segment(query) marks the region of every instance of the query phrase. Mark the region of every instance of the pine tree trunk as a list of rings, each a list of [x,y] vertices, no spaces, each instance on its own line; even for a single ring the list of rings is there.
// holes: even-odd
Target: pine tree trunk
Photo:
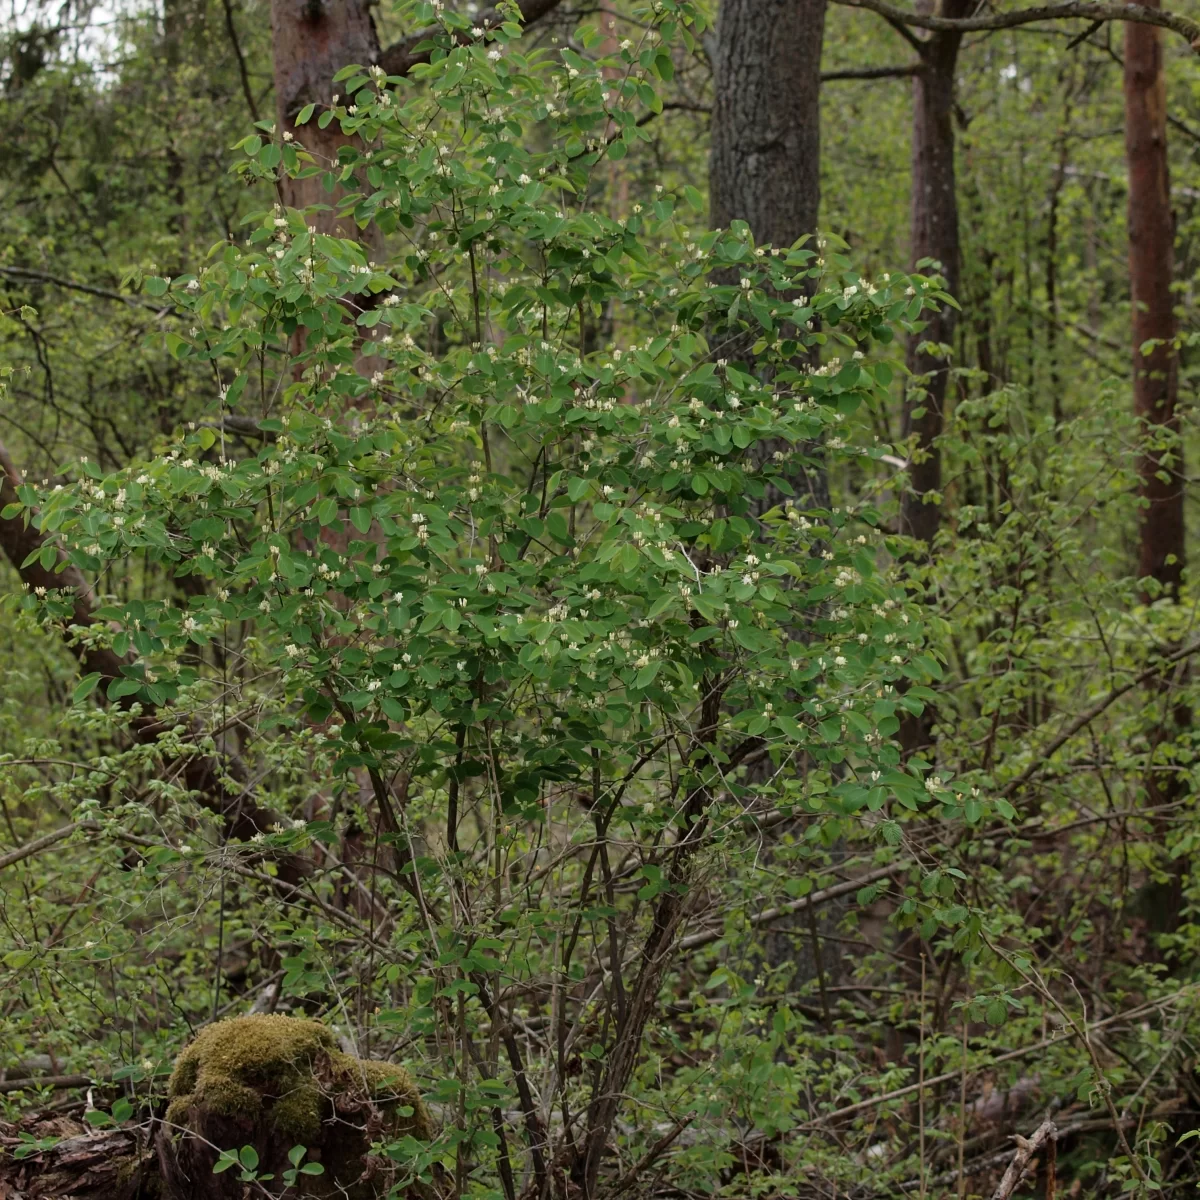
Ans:
[[[1139,460],[1140,491],[1144,504],[1139,521],[1139,577],[1156,582],[1169,597],[1178,594],[1184,563],[1184,484],[1177,393],[1177,357],[1172,342],[1176,332],[1171,293],[1174,231],[1170,200],[1166,132],[1166,96],[1161,32],[1156,27],[1129,22],[1125,26],[1124,78],[1128,180],[1128,234],[1132,311],[1134,410],[1150,443]],[[1156,343],[1148,354],[1141,351],[1147,341]]]
[[[338,91],[332,77],[349,64],[370,67],[381,54],[368,0],[272,0],[271,15],[277,121],[280,132],[290,134],[326,168],[336,164],[340,147],[349,143],[334,120],[322,131],[316,117]],[[280,186],[282,202],[288,207],[303,209],[311,205],[331,206],[315,220],[319,231],[345,237],[359,237],[352,219],[339,221],[333,208],[341,191],[325,192],[319,175],[300,180],[284,179]],[[294,121],[304,105],[317,104],[317,113],[301,128]]]

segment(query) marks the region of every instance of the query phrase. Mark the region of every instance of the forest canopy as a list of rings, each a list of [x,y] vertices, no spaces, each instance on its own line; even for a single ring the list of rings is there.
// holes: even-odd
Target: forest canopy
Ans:
[[[1200,219],[1200,22],[1161,4],[849,0],[504,0],[492,7],[450,0],[12,0],[0,24],[4,219],[0,265],[0,1197],[324,1197],[507,1200],[1192,1196],[1200,1184],[1200,1013],[1195,732],[1197,637],[1187,465],[1196,458],[1193,224]]]

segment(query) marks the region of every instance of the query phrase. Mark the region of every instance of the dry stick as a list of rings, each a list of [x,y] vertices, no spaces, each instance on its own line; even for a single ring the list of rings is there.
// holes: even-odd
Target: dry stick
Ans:
[[[926,1179],[925,1148],[924,1068],[925,1004],[926,982],[926,960],[923,952],[921,958],[920,1014],[918,1060],[919,1156],[920,1185],[919,1192],[920,1200],[925,1200],[927,1184]]]
[[[997,948],[985,934],[984,941],[993,952],[1021,976],[1029,986],[1053,1006],[1086,1050],[1096,1078],[1096,1085],[1113,1123],[1115,1132],[1122,1149],[1129,1160],[1130,1168],[1139,1180],[1144,1183],[1148,1181],[1125,1135],[1121,1120],[1111,1096],[1111,1090],[1090,1037],[1084,1000],[1075,987],[1084,1014],[1082,1026],[1068,1012],[1042,980],[1036,969],[1025,970],[1009,956]],[[1068,980],[1075,986],[1069,975]]]
[[[1022,1179],[1027,1165],[1032,1156],[1048,1141],[1052,1149],[1058,1133],[1054,1122],[1048,1119],[1043,1122],[1028,1140],[1019,1135],[1012,1135],[1018,1147],[1012,1161],[993,1194],[992,1200],[1008,1200]]]
[[[99,822],[88,820],[75,822],[27,843],[23,846],[0,856],[0,871],[64,840],[78,830],[96,831],[102,827]]]
[[[676,1122],[673,1128],[655,1143],[639,1161],[622,1176],[618,1180],[607,1194],[605,1200],[618,1196],[634,1184],[640,1175],[662,1155],[678,1137],[696,1119],[693,1114]]]
[[[784,916],[790,915],[858,890],[872,883],[885,879],[897,871],[912,865],[912,862],[901,862],[869,872],[861,877],[840,883],[779,906],[771,908],[748,918],[750,926],[759,926]],[[680,952],[685,952],[697,949],[722,939],[725,935],[724,930],[708,930],[684,937],[679,943]]]
[[[931,1088],[960,1078],[965,1069],[964,1068],[926,1079],[923,1083],[911,1084],[847,1106],[798,1125],[795,1131],[800,1132],[816,1129],[829,1122],[851,1116],[870,1108],[914,1094],[923,1087]],[[1130,1020],[1157,1010],[1182,997],[1196,993],[1200,985],[1190,985],[1164,998],[1112,1016],[1092,1025],[1093,1030]],[[986,1065],[990,1069],[1003,1063],[1020,1059],[1077,1036],[1073,1029],[1068,1029],[1031,1046],[1011,1051],[989,1060]]]
[[[968,1028],[967,1011],[964,1007],[962,1023],[962,1063],[960,1084],[958,1146],[958,1171],[959,1175],[958,1188],[959,1200],[965,1200],[965,1176],[964,1165],[966,1129],[966,1098],[968,1074],[967,1070],[968,1048]]]
[[[1043,20],[1078,19],[1108,21],[1115,20],[1154,25],[1167,29],[1185,38],[1194,50],[1200,51],[1200,24],[1183,16],[1138,4],[1102,3],[1079,0],[965,18],[947,18],[915,12],[882,0],[834,0],[840,4],[874,11],[890,21],[932,30],[966,32],[996,30],[1016,27]]]
[[[1128,682],[1112,689],[1104,696],[1067,725],[1046,747],[1038,751],[1039,760],[1034,762],[1002,789],[1001,795],[1007,798],[1045,768],[1047,760],[1071,738],[1114,703],[1117,699],[1161,674],[1164,667],[1174,664],[1200,651],[1200,641],[1196,641],[1169,655]]]

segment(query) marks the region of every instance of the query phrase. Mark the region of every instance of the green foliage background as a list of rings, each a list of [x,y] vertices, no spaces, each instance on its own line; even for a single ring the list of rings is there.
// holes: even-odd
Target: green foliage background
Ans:
[[[323,1017],[368,1053],[409,1063],[441,1117],[441,1137],[411,1159],[416,1172],[440,1162],[464,1195],[502,1195],[501,1157],[532,1170],[505,1027],[517,1039],[554,1131],[605,1076],[641,943],[671,896],[690,897],[683,951],[663,976],[613,1138],[617,1177],[673,1133],[644,1187],[683,1196],[984,1194],[1012,1130],[1029,1132],[1048,1110],[1065,1130],[1058,1175],[1084,1197],[1195,1189],[1195,1000],[1192,598],[1146,605],[1134,574],[1136,426],[1131,416],[1118,36],[1068,48],[1068,29],[982,34],[964,48],[959,85],[959,204],[966,252],[939,546],[927,562],[892,534],[902,477],[896,341],[941,294],[907,275],[909,82],[840,80],[823,87],[823,243],[759,256],[746,230],[705,231],[709,10],[689,7],[664,31],[661,11],[619,10],[622,52],[566,10],[518,39],[477,42],[387,91],[364,75],[338,120],[395,159],[361,168],[371,191],[348,205],[386,237],[379,260],[274,208],[273,174],[304,165],[272,132],[267,11],[179,0],[162,16],[130,10],[95,39],[86,19],[28,13],[8,32],[3,133],[3,439],[28,476],[22,499],[101,592],[106,644],[137,662],[114,684],[80,675],[56,628],[67,609],[10,585],[0,615],[0,786],[7,850],[79,821],[71,838],[3,868],[0,1042],[8,1075],[94,1073],[117,1119],[146,1118],[177,1050],[204,1021],[260,1003]],[[1191,449],[1196,97],[1190,61],[1168,41],[1186,455]],[[203,752],[281,823],[239,843],[185,785],[180,763]],[[882,21],[832,8],[826,67],[895,65],[912,52]],[[172,703],[181,724],[156,746],[136,742],[136,706]],[[830,479],[831,510],[792,494],[797,449]],[[903,760],[890,739],[925,706],[933,747]],[[685,869],[673,851],[700,823],[679,813],[704,792],[703,843]],[[11,1118],[51,1102],[33,1083],[0,1096]],[[602,93],[626,76],[622,118],[598,116]],[[704,724],[704,702],[722,677],[720,729]],[[433,14],[380,12],[398,30]],[[586,141],[623,133],[602,157]]]

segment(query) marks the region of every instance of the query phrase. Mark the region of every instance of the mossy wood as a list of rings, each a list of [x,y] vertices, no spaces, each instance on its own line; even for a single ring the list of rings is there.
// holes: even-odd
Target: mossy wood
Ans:
[[[414,1082],[405,1069],[387,1063],[360,1059],[341,1052],[331,1031],[319,1022],[277,1015],[253,1015],[221,1021],[203,1030],[179,1056],[168,1088],[169,1106],[158,1140],[158,1154],[167,1196],[175,1200],[240,1200],[244,1186],[235,1170],[212,1174],[221,1150],[253,1146],[259,1155],[258,1174],[275,1176],[265,1188],[282,1192],[289,1151],[298,1144],[308,1148],[304,1161],[322,1164],[324,1174],[304,1177],[304,1196],[370,1200],[383,1196],[402,1176],[404,1167],[371,1152],[373,1142],[430,1137],[430,1118]]]

